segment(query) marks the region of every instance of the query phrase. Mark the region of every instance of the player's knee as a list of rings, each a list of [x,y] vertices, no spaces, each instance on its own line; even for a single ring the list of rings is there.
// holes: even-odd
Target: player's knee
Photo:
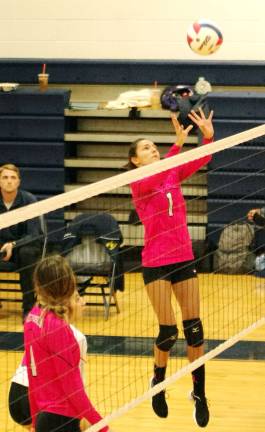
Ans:
[[[156,340],[156,346],[162,351],[166,352],[168,351],[172,348],[176,341],[178,336],[178,330],[176,325],[159,325],[160,329],[159,334]]]
[[[202,323],[200,319],[201,318],[193,318],[195,319],[185,320],[183,321],[184,333],[188,346],[197,347],[201,346],[204,342],[204,335]]]

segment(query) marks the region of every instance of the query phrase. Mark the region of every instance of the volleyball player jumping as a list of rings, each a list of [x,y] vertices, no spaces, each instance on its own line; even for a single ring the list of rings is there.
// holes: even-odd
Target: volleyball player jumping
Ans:
[[[144,248],[142,253],[143,275],[148,295],[159,323],[159,331],[154,348],[154,375],[151,384],[153,386],[164,380],[170,350],[173,346],[177,339],[178,331],[171,301],[172,292],[174,294],[181,309],[184,332],[187,343],[187,355],[191,362],[203,355],[204,351],[204,343],[203,326],[200,318],[198,281],[195,267],[191,241],[187,226],[185,202],[181,190],[181,182],[190,176],[210,161],[211,156],[207,156],[132,183],[131,188],[134,204],[140,219],[144,226],[145,232]],[[191,397],[194,402],[194,418],[198,426],[205,427],[209,420],[209,412],[205,395],[205,367],[203,365],[192,372],[193,386]],[[131,169],[150,164],[160,159],[160,154],[155,144],[147,139],[139,139],[130,146],[127,167]],[[193,111],[188,116],[195,123],[203,134],[203,143],[210,143],[213,139],[214,131],[212,122],[213,112],[206,118],[201,108],[198,114]],[[165,157],[170,157],[179,153],[193,125],[189,125],[186,129],[180,125],[175,115],[172,114],[172,121],[176,134],[176,142]],[[165,398],[165,390],[152,397],[152,404],[154,412],[160,417],[168,417],[168,408]]]
[[[24,326],[25,358],[28,372],[29,390],[29,396],[32,424],[36,432],[80,432],[80,419],[85,418],[91,425],[96,423],[102,418],[95,409],[86,394],[80,372],[80,348],[71,328],[69,322],[74,309],[73,304],[77,294],[74,274],[65,258],[58,256],[52,256],[44,259],[37,265],[34,275],[34,284],[37,296],[37,304],[27,316]],[[109,431],[109,427],[103,427],[100,431],[105,432]]]

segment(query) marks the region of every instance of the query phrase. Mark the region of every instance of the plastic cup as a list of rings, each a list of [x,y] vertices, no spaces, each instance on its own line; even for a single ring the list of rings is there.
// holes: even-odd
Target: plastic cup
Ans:
[[[38,77],[39,87],[42,92],[43,91],[47,90],[48,86],[49,74],[44,73],[40,73],[39,75],[38,73]]]
[[[152,109],[160,109],[160,96],[161,94],[160,89],[154,89],[152,90],[151,99],[151,105]]]

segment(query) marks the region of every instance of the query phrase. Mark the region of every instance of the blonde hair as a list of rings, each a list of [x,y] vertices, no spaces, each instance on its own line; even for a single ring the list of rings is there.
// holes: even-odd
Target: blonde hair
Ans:
[[[41,260],[35,269],[33,277],[34,285],[38,300],[38,303],[47,311],[53,311],[59,318],[66,319],[70,317],[72,313],[72,309],[71,300],[76,290],[76,280],[72,269],[66,259],[59,255],[52,255]]]
[[[2,173],[5,169],[13,171],[16,173],[19,179],[21,178],[20,174],[20,170],[19,169],[16,165],[12,164],[5,164],[1,166],[0,167],[0,175],[1,177]]]

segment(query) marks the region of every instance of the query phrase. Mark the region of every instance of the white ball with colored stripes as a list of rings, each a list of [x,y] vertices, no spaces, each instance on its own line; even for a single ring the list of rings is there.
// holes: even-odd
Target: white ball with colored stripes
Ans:
[[[204,20],[200,20],[195,22],[188,28],[187,35],[187,41],[192,51],[200,55],[210,55],[214,53],[219,49],[223,42],[223,36],[221,32],[217,26],[212,22]]]

